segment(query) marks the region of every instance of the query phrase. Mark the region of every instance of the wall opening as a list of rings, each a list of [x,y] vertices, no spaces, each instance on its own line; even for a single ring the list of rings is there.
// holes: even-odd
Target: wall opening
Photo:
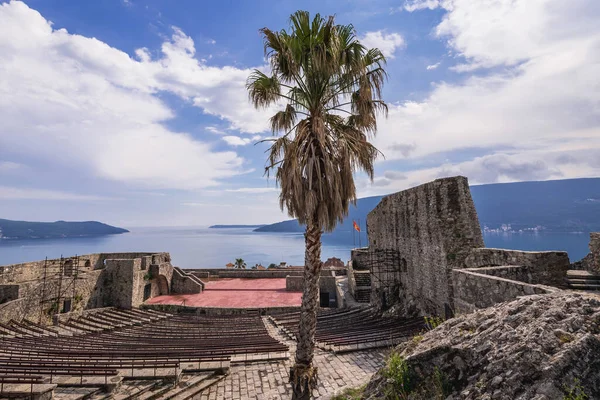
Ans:
[[[144,287],[144,293],[143,300],[145,301],[151,297],[151,291],[152,285],[150,284],[146,284]]]
[[[320,292],[320,307],[329,307],[330,305],[329,296],[329,292]]]
[[[63,306],[62,313],[67,313],[71,311],[71,303],[72,303],[71,299],[65,299],[63,303]]]

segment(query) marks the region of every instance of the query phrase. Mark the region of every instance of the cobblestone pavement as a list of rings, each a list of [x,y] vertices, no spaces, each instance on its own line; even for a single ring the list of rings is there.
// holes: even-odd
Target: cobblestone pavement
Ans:
[[[193,400],[251,399],[268,400],[291,399],[291,391],[288,383],[289,369],[292,364],[295,347],[295,342],[286,338],[268,320],[263,319],[271,335],[290,346],[291,359],[276,361],[255,363],[243,365],[233,365],[228,376],[217,384],[212,386],[193,398]],[[371,376],[375,372],[383,365],[387,351],[379,349],[361,351],[336,355],[316,348],[315,357],[315,363],[319,370],[319,384],[313,393],[317,399],[326,399],[350,387],[357,387],[367,383]]]

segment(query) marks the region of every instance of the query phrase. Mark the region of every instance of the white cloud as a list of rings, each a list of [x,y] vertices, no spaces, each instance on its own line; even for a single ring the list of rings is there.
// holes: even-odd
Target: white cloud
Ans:
[[[20,1],[0,4],[0,63],[2,70],[0,89],[0,147],[14,154],[25,154],[42,163],[57,163],[71,166],[81,173],[142,186],[165,188],[192,189],[216,185],[219,179],[240,174],[243,161],[235,152],[216,152],[209,145],[185,133],[170,131],[162,123],[173,117],[173,112],[154,94],[160,91],[169,91],[202,106],[204,111],[229,120],[232,126],[249,131],[260,131],[267,121],[248,104],[244,83],[249,71],[228,67],[209,67],[194,59],[194,42],[178,29],[174,29],[173,37],[162,45],[162,58],[153,61],[145,48],[137,51],[140,61],[135,61],[125,53],[96,39],[70,34],[64,29],[54,30],[49,21]]]
[[[224,141],[231,146],[237,147],[238,146],[243,146],[256,143],[260,140],[262,139],[262,137],[258,135],[249,138],[230,135],[226,136],[223,136],[222,139]]]
[[[6,173],[20,169],[22,166],[21,164],[9,161],[0,161],[0,172]]]
[[[429,70],[434,70],[438,68],[440,66],[441,62],[437,62],[437,63],[431,65],[427,65],[426,69]]]
[[[414,0],[410,1],[406,1],[404,7],[405,10],[411,12],[419,10],[428,9],[432,10],[440,7],[441,0]]]
[[[60,191],[38,189],[10,187],[6,186],[0,186],[0,200],[34,200],[55,201],[53,200],[62,201],[94,201],[117,200],[122,200],[118,198],[89,195],[84,195]]]
[[[394,58],[395,50],[405,47],[405,42],[403,37],[397,33],[386,33],[380,30],[381,31],[366,32],[366,34],[358,39],[366,48],[378,48],[386,58]]]
[[[384,152],[387,161],[404,158],[403,165],[412,161],[414,169],[425,163],[431,166],[438,154],[455,154],[455,159],[468,159],[473,156],[456,157],[467,148],[485,149],[489,156],[479,159],[476,164],[455,163],[428,170],[417,170],[405,173],[410,177],[404,184],[438,176],[444,173],[467,173],[477,177],[478,182],[563,177],[600,176],[600,163],[593,161],[593,157],[585,157],[578,163],[556,164],[555,153],[577,157],[584,150],[600,154],[600,24],[600,3],[592,0],[578,0],[566,3],[556,0],[513,1],[493,0],[483,1],[456,0],[443,2],[446,13],[435,32],[448,40],[448,48],[465,56],[465,70],[494,67],[466,77],[459,83],[436,83],[429,96],[422,101],[390,104],[389,118],[380,122],[375,145]],[[534,161],[533,157],[539,162],[531,164],[518,164],[515,160]],[[501,149],[511,148],[511,154],[504,154]],[[410,149],[402,144],[415,144]]]

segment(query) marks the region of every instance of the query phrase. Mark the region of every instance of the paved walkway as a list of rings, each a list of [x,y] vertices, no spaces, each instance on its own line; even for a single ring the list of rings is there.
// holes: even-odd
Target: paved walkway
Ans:
[[[288,381],[289,371],[295,350],[295,342],[280,334],[275,326],[265,318],[264,321],[271,335],[290,346],[291,360],[255,363],[244,365],[235,365],[231,367],[230,374],[223,380],[193,398],[198,400],[245,399],[275,400],[292,398]],[[372,374],[378,370],[383,364],[387,351],[379,350],[370,350],[337,355],[318,349],[314,360],[319,369],[319,384],[314,393],[317,399],[327,399],[347,388],[360,386],[368,382]]]
[[[201,307],[236,308],[257,308],[301,306],[302,292],[291,292],[286,290],[286,279],[268,278],[260,279],[250,279],[230,278],[207,282],[203,293],[195,294],[179,294],[158,296],[148,300],[146,304],[169,304],[180,305],[184,303],[188,306]]]

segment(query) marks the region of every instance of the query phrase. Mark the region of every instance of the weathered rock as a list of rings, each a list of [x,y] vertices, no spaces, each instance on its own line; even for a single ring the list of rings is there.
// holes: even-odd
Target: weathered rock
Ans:
[[[413,340],[400,345],[396,351],[406,360],[412,381],[422,388],[433,386],[432,377],[441,375],[449,385],[441,398],[462,399],[549,399],[562,399],[568,390],[582,390],[590,398],[600,398],[600,297],[588,294],[578,294],[563,291],[557,293],[524,297],[452,319],[424,335],[421,340]],[[373,377],[366,390],[365,398],[370,399],[384,398],[383,393],[390,388],[383,370]],[[415,394],[408,398],[428,398]]]

